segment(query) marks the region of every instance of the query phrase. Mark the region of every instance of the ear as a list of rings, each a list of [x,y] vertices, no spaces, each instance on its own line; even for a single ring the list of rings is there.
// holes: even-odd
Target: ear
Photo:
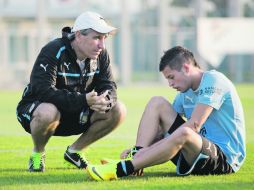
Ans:
[[[82,34],[79,32],[81,31],[76,31],[75,33],[75,37],[77,38],[81,38],[80,37]]]
[[[189,73],[190,68],[190,64],[184,63],[182,66],[182,71],[185,73]]]
[[[81,37],[83,35],[79,32],[81,31],[76,31],[75,34],[75,38],[78,43],[82,42],[81,41]]]

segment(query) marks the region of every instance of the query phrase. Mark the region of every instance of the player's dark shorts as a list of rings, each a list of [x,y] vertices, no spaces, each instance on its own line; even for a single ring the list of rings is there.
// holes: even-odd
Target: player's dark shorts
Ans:
[[[231,166],[227,163],[225,154],[222,151],[218,146],[207,139],[205,137],[201,136],[202,140],[202,149],[199,155],[191,166],[187,163],[181,151],[179,151],[177,155],[171,160],[177,167],[177,174],[180,175],[187,175],[191,174],[198,175],[206,175],[213,174],[211,175],[226,174],[232,173],[234,172]],[[173,132],[180,126],[185,122],[181,117],[179,114],[169,131],[169,135]]]
[[[88,117],[88,121],[83,125],[79,124],[80,117],[80,113],[68,113],[61,111],[61,116],[60,123],[56,130],[54,134],[54,136],[64,136],[77,135],[83,133],[89,128],[90,124],[90,116],[91,118],[92,111],[90,111]],[[21,124],[22,125],[26,132],[31,133],[30,126],[30,122],[32,121],[32,117],[34,110],[42,103],[38,101],[34,101],[36,102],[23,104],[21,102],[17,107],[17,112],[16,112],[18,120]]]

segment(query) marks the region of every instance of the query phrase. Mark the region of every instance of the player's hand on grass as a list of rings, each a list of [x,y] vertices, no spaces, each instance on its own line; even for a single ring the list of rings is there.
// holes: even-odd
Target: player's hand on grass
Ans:
[[[130,148],[125,150],[120,154],[120,159],[126,159],[131,150]]]

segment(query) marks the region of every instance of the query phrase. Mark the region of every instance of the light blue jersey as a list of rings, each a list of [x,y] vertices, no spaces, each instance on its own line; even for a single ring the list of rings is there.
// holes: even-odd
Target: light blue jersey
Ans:
[[[186,92],[178,94],[175,99],[173,105],[174,109],[189,120],[194,109],[196,104],[200,104],[199,103],[208,105],[214,108],[212,112],[206,121],[201,128],[200,133],[202,135],[214,143],[219,146],[226,156],[227,157],[227,161],[231,166],[235,172],[238,170],[243,163],[246,155],[245,136],[245,126],[243,110],[239,97],[233,84],[226,76],[221,73],[214,70],[204,72],[201,82],[198,89],[194,91],[190,89]]]

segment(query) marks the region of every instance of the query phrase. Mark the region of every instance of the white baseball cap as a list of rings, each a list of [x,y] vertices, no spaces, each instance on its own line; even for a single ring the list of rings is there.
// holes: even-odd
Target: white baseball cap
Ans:
[[[72,29],[72,32],[76,32],[77,31],[91,28],[92,29],[100,33],[104,33],[103,34],[114,32],[112,31],[116,30],[116,28],[111,26],[107,24],[102,16],[97,13],[93,12],[84,12],[76,18],[74,25]]]

